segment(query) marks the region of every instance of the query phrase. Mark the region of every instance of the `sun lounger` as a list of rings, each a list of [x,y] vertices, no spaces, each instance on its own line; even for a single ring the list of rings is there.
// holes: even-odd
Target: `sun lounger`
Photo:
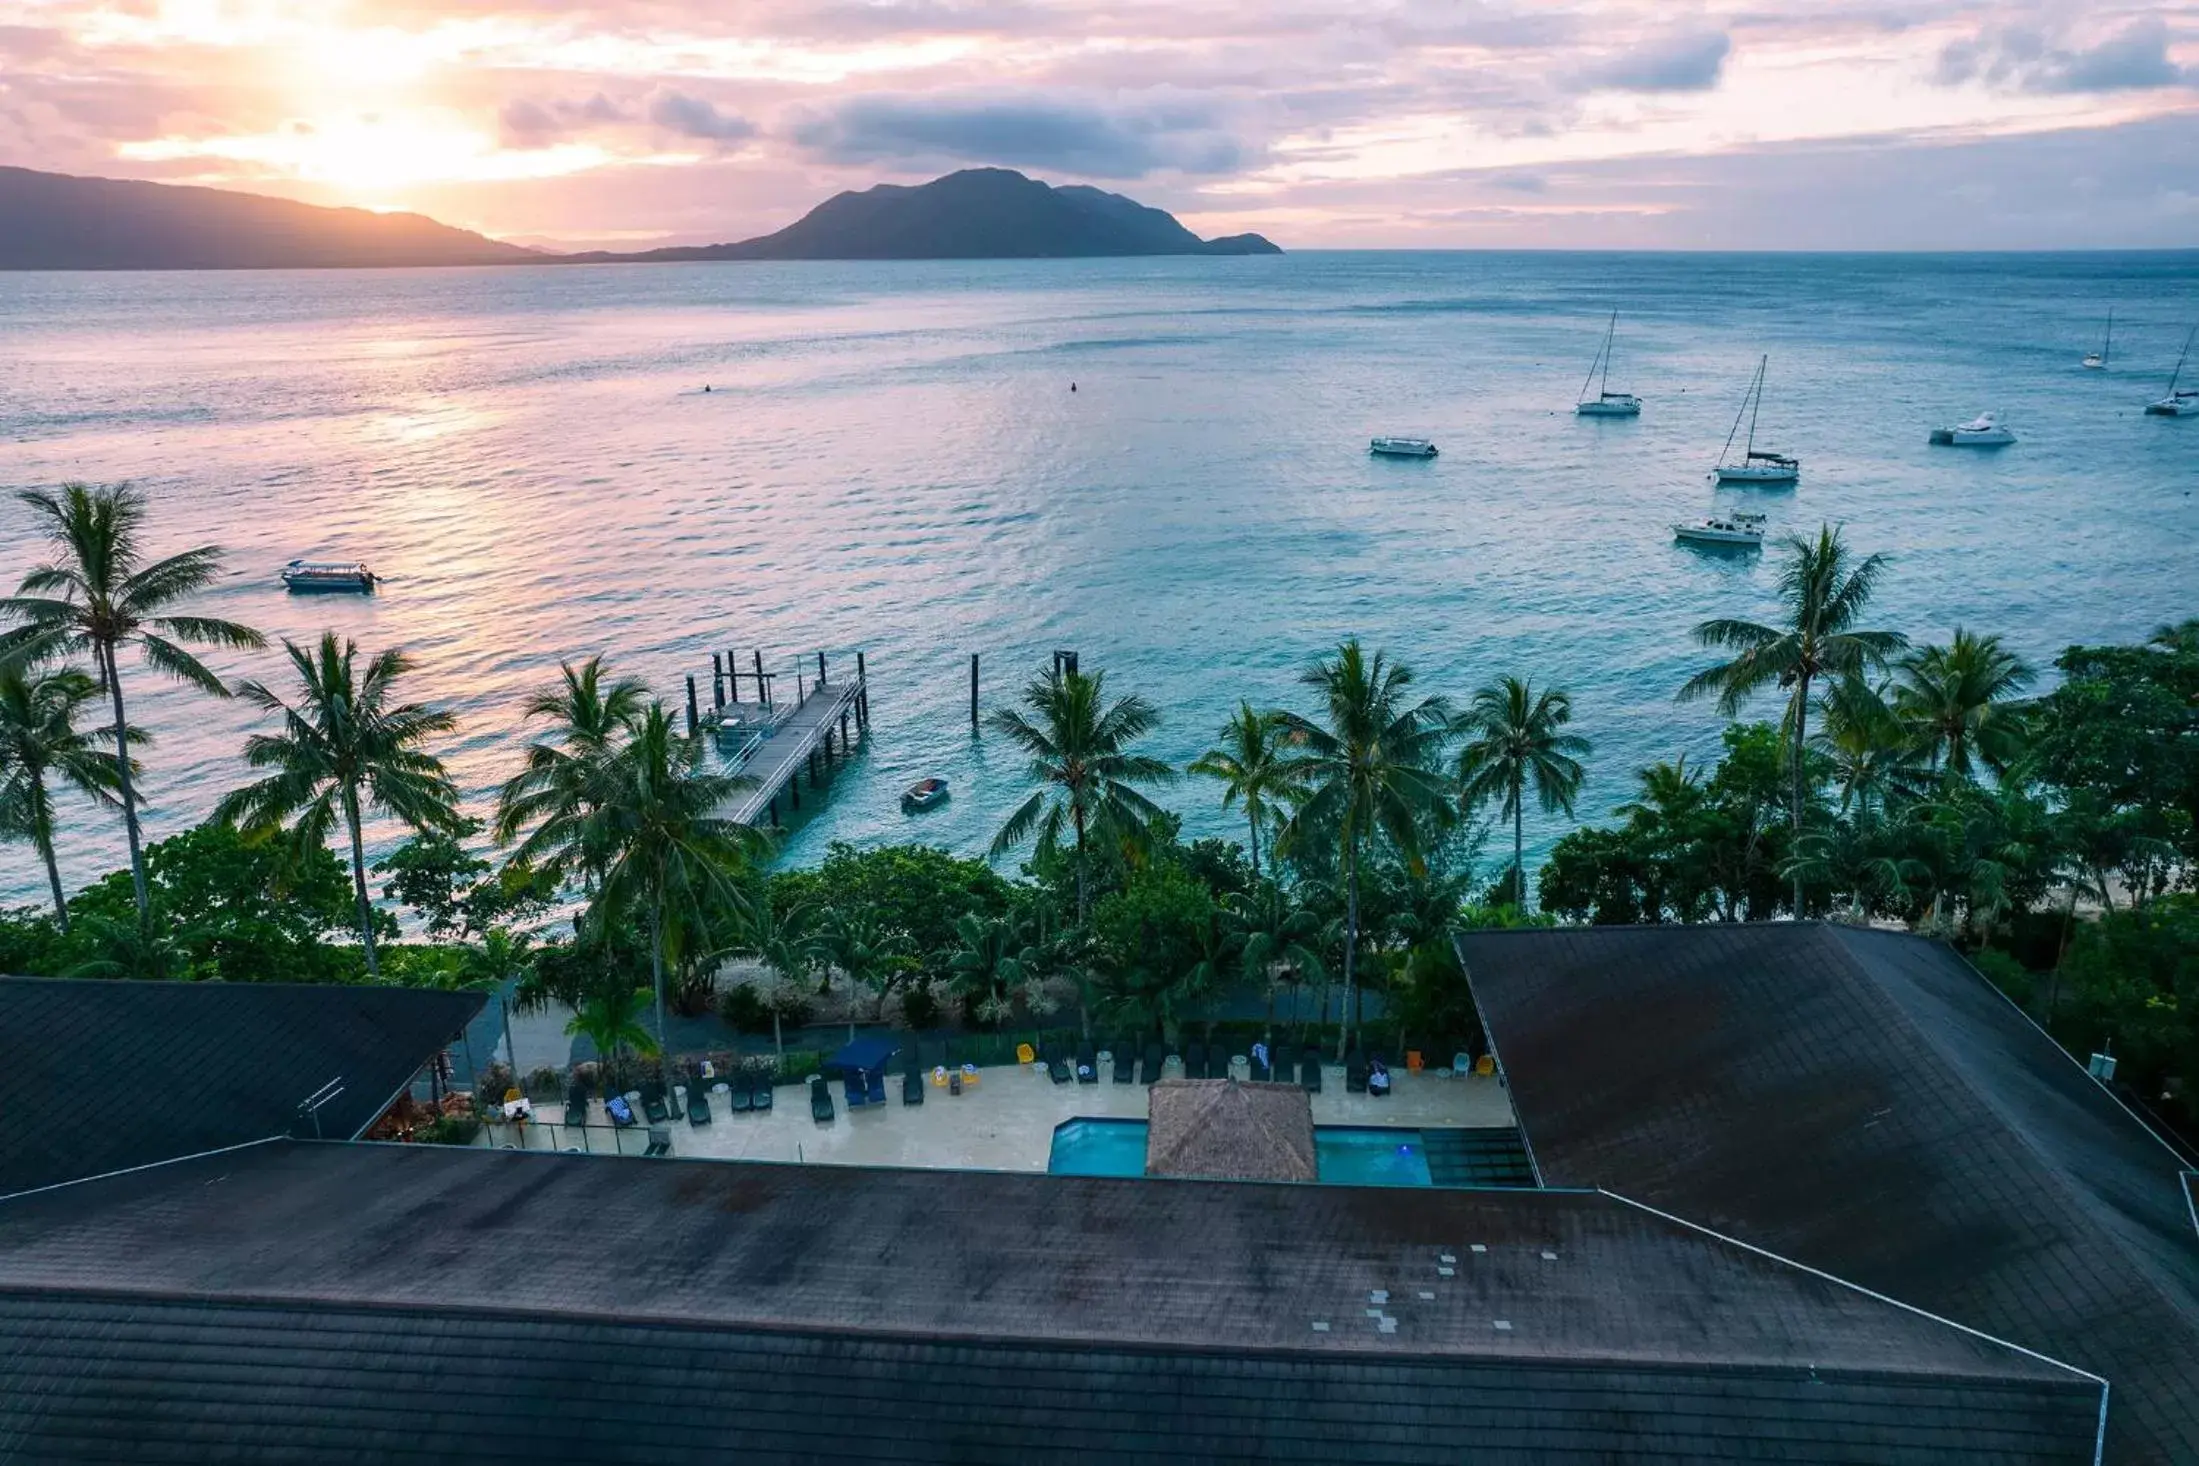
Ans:
[[[813,1118],[820,1123],[832,1122],[835,1112],[829,1088],[821,1076],[812,1076],[810,1083],[810,1102]]]
[[[643,1154],[647,1157],[662,1157],[670,1154],[672,1149],[671,1132],[666,1125],[652,1125],[648,1130],[649,1142]]]
[[[699,1083],[690,1087],[687,1102],[687,1117],[691,1127],[700,1127],[712,1123],[712,1110],[706,1093]]]
[[[738,1080],[729,1091],[728,1101],[729,1109],[735,1114],[747,1112],[752,1108],[752,1097],[750,1088],[746,1080]]]
[[[1217,1040],[1209,1043],[1207,1077],[1212,1078],[1229,1078],[1231,1071],[1231,1046],[1225,1041]]]
[[[1096,1050],[1090,1042],[1085,1042],[1078,1051],[1075,1062],[1075,1074],[1079,1084],[1097,1084],[1099,1080]]]
[[[844,1076],[843,1083],[844,1097],[850,1111],[867,1106],[868,1100],[861,1071],[850,1071]]]
[[[1186,1079],[1195,1079],[1204,1077],[1206,1064],[1206,1046],[1200,1041],[1192,1041],[1182,1046],[1183,1072]]]
[[[1369,1067],[1365,1056],[1355,1049],[1349,1055],[1346,1062],[1346,1086],[1349,1093],[1365,1093],[1367,1089],[1367,1082]]]
[[[925,1077],[923,1071],[912,1066],[903,1076],[902,1089],[902,1103],[906,1106],[922,1105],[925,1097]]]
[[[1323,1081],[1323,1067],[1319,1051],[1309,1046],[1303,1053],[1299,1065],[1300,1086],[1310,1094],[1322,1093]]]
[[[773,1088],[770,1076],[766,1073],[756,1078],[751,1094],[751,1109],[759,1113],[769,1111],[773,1108]]]
[[[1047,1056],[1047,1070],[1052,1082],[1058,1085],[1070,1083],[1073,1076],[1068,1061],[1056,1052]]]
[[[643,1111],[652,1124],[661,1125],[669,1123],[670,1111],[662,1084],[653,1081],[643,1087]]]
[[[1123,1085],[1133,1084],[1136,1078],[1137,1056],[1133,1041],[1126,1036],[1116,1042],[1112,1050],[1113,1057],[1112,1068],[1114,1082]]]
[[[1272,1064],[1266,1061],[1258,1054],[1248,1054],[1248,1078],[1255,1082],[1273,1082],[1274,1075]]]
[[[875,1106],[885,1106],[888,1100],[888,1095],[884,1070],[866,1071],[866,1096],[869,1103]]]
[[[1144,1082],[1149,1085],[1158,1082],[1163,1076],[1166,1054],[1166,1049],[1162,1044],[1153,1043],[1146,1046],[1142,1061]]]
[[[568,1091],[565,1107],[565,1123],[569,1126],[586,1125],[588,1118],[589,1097],[586,1085],[575,1082]]]
[[[606,1113],[615,1127],[630,1127],[636,1124],[636,1117],[627,1099],[623,1096],[612,1096],[606,1100]]]

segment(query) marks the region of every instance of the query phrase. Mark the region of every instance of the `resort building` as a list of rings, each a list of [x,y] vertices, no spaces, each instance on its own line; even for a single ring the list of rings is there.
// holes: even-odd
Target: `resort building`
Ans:
[[[899,1165],[611,1156],[555,1149],[384,1144],[355,1139],[473,1015],[477,994],[1,981],[0,1342],[0,1460],[956,1460],[2089,1462],[2199,1461],[2199,1251],[2181,1159],[1948,950],[1919,940],[1807,925],[1465,934],[1458,942],[1497,1062],[1487,1078],[1403,1075],[1394,1100],[1226,1078],[1058,1085],[1030,1068],[987,1071],[965,1095],[861,1117],[864,1126],[1025,1129],[999,1166],[906,1145]],[[1469,1132],[1522,1167],[1513,1184],[1444,1184],[1432,1171],[1324,1170],[1372,1128],[1352,1105],[1412,1104],[1403,1133]],[[56,1094],[115,1093],[103,1122],[131,1139],[54,1143]],[[1105,1124],[1106,1174],[1047,1174],[1056,1125]],[[101,1041],[103,1025],[138,1000],[163,1007],[164,1033]],[[336,1075],[374,1099],[301,1110]],[[37,1056],[17,1019],[42,1003]],[[280,1064],[248,1058],[286,1033]]]

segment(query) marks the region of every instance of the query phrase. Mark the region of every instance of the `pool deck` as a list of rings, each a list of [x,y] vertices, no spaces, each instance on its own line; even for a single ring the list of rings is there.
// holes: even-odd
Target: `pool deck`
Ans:
[[[1143,1084],[1116,1085],[1103,1059],[1100,1084],[1057,1084],[1027,1065],[982,1069],[979,1082],[959,1097],[927,1084],[922,1106],[903,1106],[899,1073],[891,1077],[887,1104],[849,1112],[840,1083],[831,1084],[836,1114],[829,1125],[812,1120],[805,1086],[781,1086],[769,1114],[733,1114],[714,1096],[712,1124],[697,1127],[680,1118],[670,1123],[673,1154],[689,1158],[1015,1171],[1045,1171],[1055,1125],[1077,1117],[1147,1118],[1147,1089]],[[1342,1066],[1327,1066],[1322,1093],[1312,1097],[1313,1120],[1319,1125],[1349,1125],[1493,1127],[1514,1123],[1508,1095],[1493,1077],[1442,1078],[1396,1072],[1392,1096],[1381,1099],[1346,1092]],[[486,1126],[487,1143],[497,1147],[524,1142],[525,1149],[568,1149],[638,1154],[647,1142],[645,1127],[616,1130],[604,1119],[600,1101],[593,1104],[586,1136],[558,1123]],[[562,1116],[562,1103],[538,1106],[546,1121]]]

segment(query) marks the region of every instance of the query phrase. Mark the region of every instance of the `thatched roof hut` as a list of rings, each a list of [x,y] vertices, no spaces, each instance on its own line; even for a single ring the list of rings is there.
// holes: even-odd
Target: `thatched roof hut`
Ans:
[[[1304,1090],[1294,1085],[1182,1079],[1161,1081],[1150,1088],[1146,1175],[1307,1182],[1317,1179],[1310,1100]]]

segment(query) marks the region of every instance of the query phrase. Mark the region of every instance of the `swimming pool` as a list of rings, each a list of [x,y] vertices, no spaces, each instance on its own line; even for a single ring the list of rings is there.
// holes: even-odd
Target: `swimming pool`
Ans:
[[[1315,1126],[1316,1172],[1321,1183],[1369,1186],[1427,1186],[1432,1184],[1421,1130],[1392,1127]],[[1052,1174],[1098,1176],[1135,1176],[1144,1174],[1148,1126],[1144,1120],[1085,1118],[1063,1122],[1055,1128],[1047,1170]]]

